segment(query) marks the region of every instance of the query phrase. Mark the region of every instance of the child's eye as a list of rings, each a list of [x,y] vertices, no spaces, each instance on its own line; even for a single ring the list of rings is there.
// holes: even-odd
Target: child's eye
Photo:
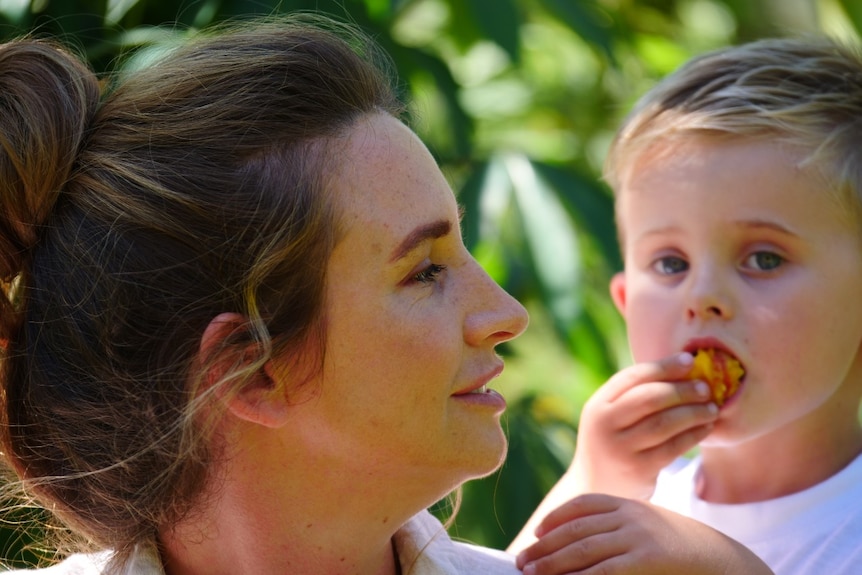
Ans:
[[[663,275],[672,275],[681,273],[688,270],[688,264],[684,259],[674,256],[666,256],[655,261],[652,266],[654,270]]]
[[[770,271],[775,269],[782,265],[785,261],[783,257],[772,252],[764,251],[760,251],[751,254],[745,259],[744,266],[761,271]]]
[[[413,281],[424,284],[429,284],[435,282],[438,278],[439,274],[443,272],[446,268],[446,265],[434,264],[432,263],[412,277]]]

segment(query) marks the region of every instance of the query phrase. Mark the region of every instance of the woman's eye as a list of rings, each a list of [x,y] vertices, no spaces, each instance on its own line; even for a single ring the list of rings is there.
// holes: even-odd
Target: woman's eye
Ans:
[[[775,269],[782,265],[785,261],[783,257],[772,252],[764,251],[760,251],[752,254],[747,257],[744,263],[745,267],[755,269],[761,271],[770,271]]]
[[[688,270],[688,264],[684,259],[673,256],[667,256],[659,259],[653,263],[653,269],[663,275],[672,275],[681,273]]]
[[[413,281],[424,284],[429,284],[435,282],[440,274],[446,269],[446,265],[431,264],[412,277]]]

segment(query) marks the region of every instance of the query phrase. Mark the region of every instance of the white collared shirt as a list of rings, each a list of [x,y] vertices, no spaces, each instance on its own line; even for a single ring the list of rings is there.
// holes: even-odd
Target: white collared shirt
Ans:
[[[519,575],[520,571],[514,565],[514,558],[506,552],[454,541],[450,538],[442,524],[426,510],[415,516],[395,534],[394,540],[403,575]],[[13,571],[8,574],[73,575],[165,575],[157,551],[151,547],[141,547],[136,550],[131,559],[121,570],[109,570],[110,552],[73,555],[56,565],[41,570]]]

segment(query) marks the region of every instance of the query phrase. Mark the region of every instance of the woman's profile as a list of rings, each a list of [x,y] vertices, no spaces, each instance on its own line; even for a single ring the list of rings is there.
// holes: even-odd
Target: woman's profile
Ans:
[[[371,44],[355,33],[315,18],[241,25],[193,40],[146,68],[119,79],[101,95],[98,80],[77,57],[45,41],[21,40],[0,47],[2,175],[0,266],[5,289],[2,305],[3,452],[29,492],[102,552],[76,555],[51,570],[57,573],[517,573],[510,558],[500,553],[454,543],[424,509],[467,479],[489,473],[501,463],[507,445],[498,420],[506,404],[488,385],[503,367],[493,348],[526,328],[526,311],[489,278],[463,246],[455,198],[426,148],[398,118],[401,109]]]

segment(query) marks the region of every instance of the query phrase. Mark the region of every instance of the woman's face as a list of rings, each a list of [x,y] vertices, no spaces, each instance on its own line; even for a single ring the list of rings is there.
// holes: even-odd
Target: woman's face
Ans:
[[[323,369],[307,389],[314,389],[313,397],[294,406],[294,423],[318,461],[345,473],[381,474],[401,480],[414,479],[427,489],[434,484],[446,491],[466,479],[492,472],[504,458],[506,446],[499,419],[506,405],[501,396],[485,387],[504,368],[494,346],[519,335],[527,326],[527,312],[483,271],[462,243],[457,202],[435,162],[421,141],[399,121],[383,113],[364,117],[350,131],[333,182],[342,234],[327,267],[326,343]]]

